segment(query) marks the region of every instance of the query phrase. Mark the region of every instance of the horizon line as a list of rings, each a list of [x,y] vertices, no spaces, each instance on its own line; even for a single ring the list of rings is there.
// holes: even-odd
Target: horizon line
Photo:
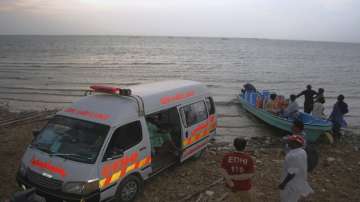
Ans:
[[[157,37],[178,38],[210,38],[227,40],[230,39],[240,39],[261,40],[269,40],[288,41],[309,42],[314,42],[333,43],[337,43],[356,44],[360,44],[360,41],[340,41],[320,40],[298,39],[292,39],[274,38],[270,38],[248,37],[243,37],[215,36],[195,36],[173,35],[149,35],[127,34],[38,34],[40,33],[32,34],[6,34],[0,33],[0,36],[109,36],[130,37]]]

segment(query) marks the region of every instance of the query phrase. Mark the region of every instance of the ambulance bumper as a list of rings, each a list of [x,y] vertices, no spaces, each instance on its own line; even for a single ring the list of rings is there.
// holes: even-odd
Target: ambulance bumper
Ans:
[[[60,190],[52,190],[48,188],[38,185],[35,184],[29,181],[26,177],[27,176],[23,176],[19,173],[18,173],[16,178],[17,182],[20,187],[28,189],[31,188],[36,188],[36,194],[37,194],[45,198],[55,202],[99,202],[100,200],[100,191],[97,191],[85,196],[81,195],[71,194],[63,192]]]

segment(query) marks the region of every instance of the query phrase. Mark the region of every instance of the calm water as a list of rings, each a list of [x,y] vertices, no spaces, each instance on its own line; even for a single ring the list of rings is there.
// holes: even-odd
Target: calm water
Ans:
[[[326,89],[326,113],[329,114],[336,97],[340,93],[344,94],[351,110],[347,117],[351,130],[360,129],[360,44],[291,41],[248,39],[206,38],[150,37],[86,36],[0,36],[0,102],[9,104],[13,110],[24,110],[51,108],[60,108],[79,98],[90,84],[101,83],[124,86],[166,79],[187,79],[201,81],[208,85],[215,98],[220,116],[218,133],[227,140],[239,134],[248,136],[279,132],[261,123],[250,115],[243,111],[236,100],[236,96],[244,82],[251,82],[261,89],[265,88],[276,91],[287,96],[291,93],[297,93],[304,89],[306,84],[312,84],[315,89],[321,87]]]

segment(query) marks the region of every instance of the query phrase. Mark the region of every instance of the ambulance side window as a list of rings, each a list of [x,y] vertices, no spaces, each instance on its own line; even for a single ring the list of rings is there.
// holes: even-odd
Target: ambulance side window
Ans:
[[[120,157],[123,153],[125,151],[141,142],[142,138],[142,132],[141,125],[140,121],[137,121],[130,123],[120,127],[115,130],[110,141],[104,157],[104,160],[111,158],[114,158],[118,156]]]
[[[200,101],[183,107],[181,109],[183,122],[186,123],[186,127],[189,127],[207,119],[207,114],[206,107],[204,101]]]
[[[209,113],[211,115],[215,113],[215,107],[213,99],[211,97],[207,97],[205,101],[206,101],[206,105]]]

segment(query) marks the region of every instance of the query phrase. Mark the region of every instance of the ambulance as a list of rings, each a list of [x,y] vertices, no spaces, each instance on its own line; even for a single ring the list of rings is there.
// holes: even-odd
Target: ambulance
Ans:
[[[27,148],[22,158],[17,176],[17,182],[24,189],[35,188],[37,196],[47,201],[79,201],[83,202],[102,201],[133,201],[142,190],[144,181],[173,165],[191,158],[199,157],[216,131],[217,122],[214,101],[205,85],[195,81],[179,80],[172,80],[138,85],[125,89],[116,87],[97,85],[91,86],[90,95],[85,96],[64,109],[51,118],[45,127],[34,133],[34,139]]]

